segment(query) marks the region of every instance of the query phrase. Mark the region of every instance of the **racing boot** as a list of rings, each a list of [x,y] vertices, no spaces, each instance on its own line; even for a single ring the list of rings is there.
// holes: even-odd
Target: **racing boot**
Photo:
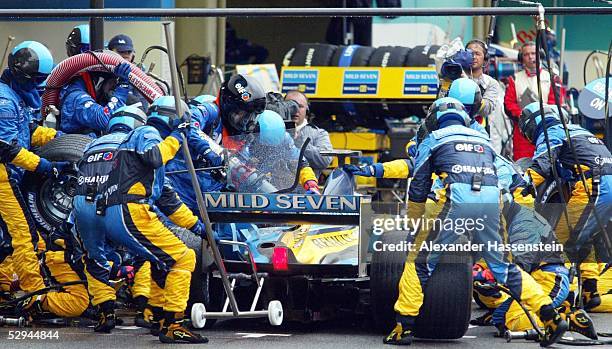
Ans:
[[[583,282],[583,299],[584,309],[588,311],[600,305],[601,303],[601,298],[597,290],[597,279],[585,279]]]
[[[202,344],[208,342],[207,338],[191,331],[184,326],[184,314],[182,313],[165,312],[162,326],[160,330],[159,339],[162,343],[179,343]]]
[[[400,345],[411,345],[414,335],[415,317],[411,316],[405,316],[397,314],[396,317],[396,325],[389,335],[383,339],[383,344]]]
[[[146,328],[150,328],[151,326],[150,320],[152,314],[151,310],[147,307],[147,303],[148,299],[143,296],[139,296],[134,299],[137,306],[137,312],[134,321],[134,325],[139,327]]]
[[[163,309],[160,307],[151,306],[151,311],[152,315],[150,319],[150,334],[157,337],[160,335],[160,330],[163,323],[164,315]]]
[[[29,297],[17,303],[16,309],[15,310],[17,315],[22,316],[28,321],[31,321],[44,313],[44,303],[46,300],[46,295],[46,294]]]
[[[563,334],[567,331],[568,327],[567,323],[551,305],[546,305],[541,307],[539,312],[539,316],[542,321],[544,325],[545,331],[543,336],[540,340],[540,347],[547,347],[557,342],[561,339]]]
[[[110,333],[112,329],[114,329],[116,324],[115,305],[114,301],[111,300],[104,302],[99,305],[99,318],[97,323],[94,328],[94,332],[106,333]]]
[[[580,309],[576,309],[567,314],[560,314],[568,322],[569,326],[569,331],[578,333],[584,336],[594,340],[598,339],[597,331],[595,329],[593,321],[590,317],[584,310]]]

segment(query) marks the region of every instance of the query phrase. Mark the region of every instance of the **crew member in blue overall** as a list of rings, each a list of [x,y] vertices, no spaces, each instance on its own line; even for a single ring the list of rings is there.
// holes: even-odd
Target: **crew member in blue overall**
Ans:
[[[471,218],[482,222],[482,227],[472,238],[475,243],[481,243],[487,246],[502,243],[499,233],[500,215],[500,196],[495,169],[495,154],[486,135],[468,128],[471,121],[462,104],[454,98],[446,97],[436,101],[431,112],[435,115],[436,121],[429,134],[418,147],[413,178],[409,191],[408,216],[413,219],[424,218],[426,201],[432,186],[432,173],[438,174],[445,188],[446,204],[439,217],[442,221]],[[569,326],[555,310],[550,299],[532,277],[514,264],[504,261],[502,252],[486,248],[481,253],[498,282],[504,284],[539,316],[545,326],[545,336],[540,342],[542,346],[548,346],[558,341]],[[383,341],[389,344],[411,344],[416,320],[423,302],[423,291],[440,258],[440,254],[418,248],[415,252],[409,252],[399,286],[399,296],[394,308],[397,313],[397,325]],[[456,232],[444,226],[430,231],[427,237],[419,236],[436,244],[445,245],[456,243],[459,237]]]
[[[580,262],[580,271],[583,282],[583,291],[584,305],[587,310],[598,306],[602,301],[597,289],[599,274],[595,253],[607,263],[612,252],[605,249],[605,245],[601,239],[609,218],[612,214],[612,155],[603,142],[588,131],[577,125],[568,124],[568,130],[574,149],[571,148],[556,106],[544,105],[544,116],[541,115],[538,101],[524,107],[519,120],[519,126],[523,135],[536,146],[532,165],[526,172],[528,179],[537,187],[553,177],[552,166],[557,167],[561,182],[570,184],[572,189],[566,205],[569,223],[562,214],[555,230],[559,241],[565,245],[565,251],[573,262]],[[549,150],[543,129],[547,128],[550,145]],[[581,178],[579,166],[587,179],[583,182]],[[552,153],[552,164],[548,152]]]
[[[190,100],[189,104],[192,112],[192,116],[200,125],[200,129],[218,144],[221,144],[222,136],[222,128],[221,117],[219,107],[216,103],[216,97],[211,95],[199,95]],[[202,110],[200,113],[196,113],[195,108]]]
[[[115,290],[109,281],[111,269],[108,253],[112,253],[113,249],[107,242],[107,235],[104,228],[104,217],[96,214],[95,198],[99,193],[99,188],[108,180],[108,176],[116,159],[118,146],[124,142],[129,132],[145,124],[146,114],[136,107],[126,106],[116,110],[109,121],[107,134],[93,141],[85,148],[83,157],[78,164],[79,171],[77,177],[78,184],[76,194],[73,203],[73,211],[76,228],[81,239],[86,253],[84,258],[89,291],[92,298],[92,305],[99,308],[100,320],[94,328],[95,332],[110,332],[115,325],[114,303],[116,299],[116,294]]]
[[[64,87],[60,93],[60,115],[58,129],[66,133],[77,133],[101,135],[107,128],[108,122],[113,111],[125,105],[130,90],[129,77],[131,70],[131,63],[123,62],[115,67],[112,72],[84,72],[73,78],[71,82]],[[89,51],[89,25],[79,25],[73,29],[66,41],[67,53],[69,57],[78,54]]]
[[[33,118],[32,111],[40,109],[41,100],[36,88],[46,78],[53,68],[53,59],[50,52],[43,44],[33,41],[25,41],[15,46],[8,57],[8,68],[3,71],[0,80],[0,196],[2,200],[0,207],[0,224],[3,228],[3,240],[0,245],[9,247],[0,254],[3,258],[0,263],[8,256],[12,257],[13,269],[19,278],[21,290],[29,293],[43,289],[45,285],[36,255],[38,236],[33,219],[27,209],[27,205],[19,187],[24,171],[33,171],[48,176],[56,176],[69,164],[65,162],[51,162],[34,154],[29,150],[31,146],[42,146],[57,136],[56,130],[39,126],[32,122]],[[53,292],[30,299],[24,308],[32,308],[37,305],[44,310],[56,312]]]
[[[174,223],[182,227],[190,229],[194,234],[205,237],[205,228],[195,215],[180,201],[175,193],[165,190],[165,166],[177,153],[181,146],[184,132],[190,128],[184,115],[179,118],[171,96],[162,96],[152,103],[146,126],[138,128],[128,134],[127,138],[118,148],[115,163],[103,188],[103,195],[96,200],[97,212],[105,215],[104,222],[106,232],[112,240],[122,244],[133,254],[147,258],[151,263],[151,286],[149,303],[153,308],[154,318],[150,330],[164,343],[186,342],[191,343],[206,343],[207,339],[191,331],[183,325],[184,312],[187,306],[192,273],[195,268],[196,259],[194,251],[186,246],[164,223],[162,218],[155,212],[160,211]]]

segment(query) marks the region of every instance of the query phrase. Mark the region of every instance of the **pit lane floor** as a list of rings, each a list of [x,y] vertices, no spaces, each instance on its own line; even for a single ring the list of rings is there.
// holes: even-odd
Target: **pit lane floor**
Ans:
[[[272,327],[263,320],[228,320],[218,323],[210,330],[198,331],[210,339],[208,344],[198,345],[217,349],[234,348],[238,349],[251,348],[271,349],[276,348],[306,348],[310,349],[329,348],[339,349],[366,348],[396,348],[382,344],[382,335],[371,330],[372,326],[366,321],[354,319],[350,320],[318,323],[309,325],[299,324],[290,324],[279,327]],[[12,327],[0,327],[0,348],[77,348],[81,349],[108,348],[161,348],[165,345],[148,334],[148,330],[130,326],[122,326],[111,334],[94,334],[91,328],[70,327],[66,328],[50,327],[35,327],[19,329]],[[436,348],[505,348],[509,349],[520,348],[539,348],[539,344],[522,340],[515,340],[510,343],[501,338],[493,338],[493,327],[471,327],[464,338],[452,341],[430,341],[418,340],[413,343],[412,348]],[[59,339],[9,339],[10,335],[9,331],[38,331],[58,330]],[[612,332],[612,314],[591,314],[599,332]],[[481,314],[481,310],[474,309],[472,318]],[[195,345],[181,345],[180,348],[195,347]],[[555,345],[556,348],[569,347],[565,345]],[[126,324],[131,324],[131,319],[126,319]],[[570,334],[578,338],[584,338],[579,335]],[[603,348],[612,346],[597,346]]]

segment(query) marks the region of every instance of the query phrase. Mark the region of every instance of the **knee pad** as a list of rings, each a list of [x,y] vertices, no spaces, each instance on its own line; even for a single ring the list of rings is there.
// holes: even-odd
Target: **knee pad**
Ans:
[[[176,260],[176,262],[171,269],[174,270],[179,270],[186,271],[191,273],[195,270],[196,262],[196,256],[194,250],[187,248],[183,254]]]

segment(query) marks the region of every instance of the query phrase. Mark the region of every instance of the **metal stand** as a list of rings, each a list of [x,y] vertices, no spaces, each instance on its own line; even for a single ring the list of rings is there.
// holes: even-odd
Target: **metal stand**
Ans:
[[[268,303],[267,309],[263,310],[255,310],[257,306],[267,273],[258,273],[249,245],[243,242],[220,240],[218,244],[244,247],[249,257],[249,262],[252,274],[236,273],[230,273],[227,275],[231,282],[231,291],[228,293],[221,312],[208,312],[203,303],[197,303],[192,306],[191,315],[192,324],[196,328],[204,328],[207,319],[247,318],[259,318],[267,316],[270,324],[277,327],[283,323],[283,310],[282,303],[277,300],[273,300]],[[234,313],[227,310],[230,303],[230,299],[234,297],[233,291],[236,286],[237,280],[251,280],[257,284],[257,288],[248,311],[240,311],[236,308]]]

